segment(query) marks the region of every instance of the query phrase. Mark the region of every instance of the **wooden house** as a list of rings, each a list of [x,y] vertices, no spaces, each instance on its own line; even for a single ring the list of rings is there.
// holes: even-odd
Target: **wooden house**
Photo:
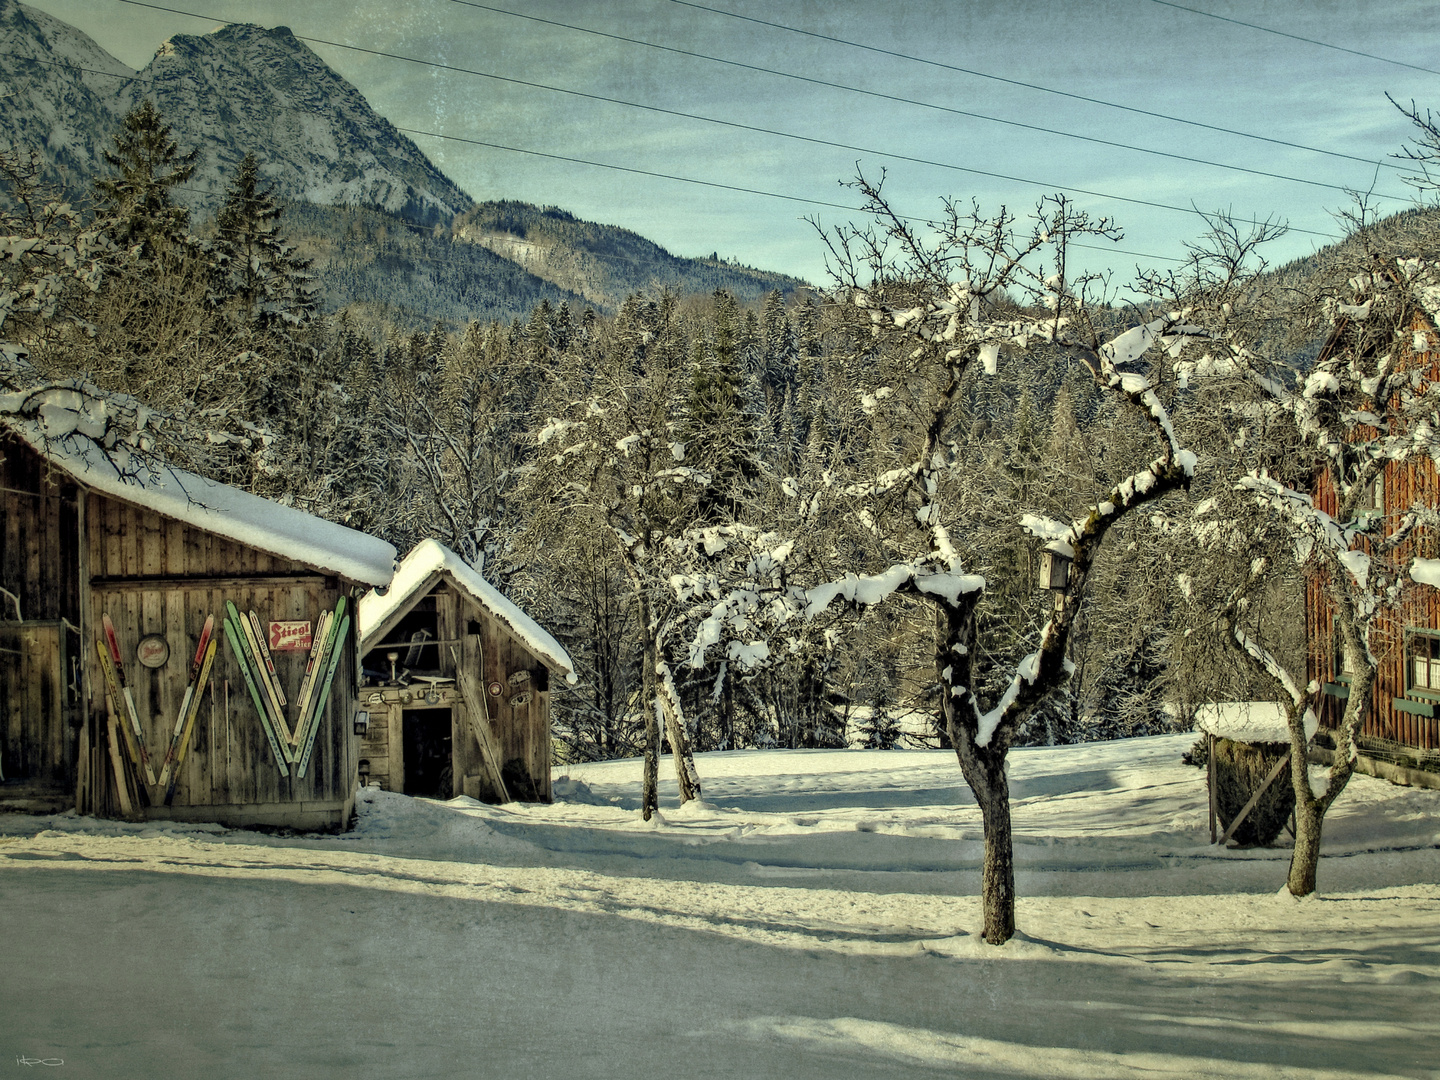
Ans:
[[[360,649],[365,677],[360,699],[370,718],[360,749],[362,775],[389,791],[447,799],[463,794],[490,802],[551,800],[550,680],[555,677],[575,682],[571,658],[554,639],[451,550],[433,540],[425,540],[404,558],[388,588],[370,592],[359,601]]]
[[[1440,787],[1440,589],[1415,586],[1405,591],[1397,614],[1377,619],[1368,644],[1378,663],[1377,679],[1370,706],[1357,731],[1356,740],[1364,772]],[[1312,579],[1307,586],[1307,677],[1320,683],[1323,690],[1318,742],[1324,759],[1327,740],[1324,730],[1337,728],[1349,693],[1331,608],[1318,581]],[[1374,487],[1372,506],[1361,512],[1375,514],[1384,533],[1393,532],[1404,513],[1416,503],[1440,511],[1440,482],[1434,460],[1415,458],[1405,462],[1389,462]],[[1440,382],[1440,342],[1434,314],[1417,307],[1410,316],[1409,339],[1397,352],[1398,369],[1416,372],[1427,382]],[[1439,554],[1435,530],[1419,530],[1390,556],[1406,562],[1417,555],[1431,559]],[[1322,476],[1314,488],[1315,507],[1333,516],[1338,512],[1338,497],[1327,477]],[[1343,342],[1347,326],[1340,324],[1324,347],[1332,351]]]
[[[106,435],[108,401],[74,389],[0,396],[0,589],[0,769],[0,801],[29,810],[71,805],[84,814],[342,830],[352,814],[357,772],[357,657],[352,619],[332,618],[336,630],[328,695],[313,694],[307,733],[299,730],[301,683],[311,654],[304,647],[323,615],[348,607],[364,589],[390,581],[396,553],[389,543],[136,455]],[[263,718],[236,650],[247,647],[224,630],[230,607],[242,619],[262,636],[275,670],[269,683],[288,699]],[[201,632],[212,615],[215,650],[204,679],[195,663]],[[120,663],[108,665],[127,685],[113,694],[106,677],[107,617]]]

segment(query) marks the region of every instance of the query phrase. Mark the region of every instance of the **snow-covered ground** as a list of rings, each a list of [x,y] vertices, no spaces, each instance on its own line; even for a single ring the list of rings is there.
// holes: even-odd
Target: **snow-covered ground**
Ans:
[[[1300,903],[1282,894],[1288,850],[1221,851],[1207,845],[1203,773],[1178,762],[1193,735],[1012,751],[1021,935],[1000,950],[977,941],[980,818],[950,753],[919,751],[730,752],[700,757],[706,803],[679,808],[669,784],[658,822],[639,820],[639,762],[592,764],[562,773],[554,806],[430,802],[367,790],[355,833],[285,838],[217,828],[127,825],[73,817],[0,816],[0,1061],[51,1061],[55,1075],[125,1077],[810,1077],[925,1076],[1112,1078],[1440,1076],[1440,794],[1357,776],[1328,820],[1319,895]]]

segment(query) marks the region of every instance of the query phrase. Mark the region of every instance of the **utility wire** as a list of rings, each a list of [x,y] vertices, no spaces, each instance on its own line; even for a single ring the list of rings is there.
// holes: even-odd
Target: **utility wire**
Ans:
[[[1279,30],[1206,11],[1168,0],[1152,0],[1157,4],[1216,20],[1357,56],[1418,71],[1440,75],[1440,70],[1430,68],[1390,58]]]
[[[1144,154],[1347,193],[1353,189],[1312,179],[1267,171],[1024,122],[849,85],[669,46],[468,0],[450,0],[462,6],[574,31],[602,38],[823,87],[1041,133]],[[851,150],[858,148],[822,139],[799,136],[746,125],[728,125]],[[950,166],[885,151],[861,150],[866,153],[881,154],[903,160],[941,167]],[[684,113],[675,114],[725,124],[730,122]],[[1384,199],[1409,202],[1408,196],[1378,195]]]
[[[808,142],[820,143],[862,153],[871,153],[1048,190],[1067,190],[1097,198],[1202,217],[1207,215],[1196,208],[1119,195],[1061,184],[1057,185],[1004,173],[932,161],[814,139],[808,137],[680,112],[657,106],[639,104],[608,97],[446,64],[382,50],[367,48],[296,33],[297,40],[492,80],[630,107]],[[607,165],[583,159],[567,159],[562,156],[532,151],[519,151],[515,148],[433,132],[420,132],[425,135],[515,152],[521,152],[673,180],[850,210],[857,209],[838,204],[772,193],[711,181],[704,181],[620,166]],[[226,21],[216,17],[135,0],[118,0],[122,3],[210,21]],[[1335,234],[1295,227],[1289,231],[1338,240]]]
[[[1397,170],[1402,170],[1403,166],[1390,162],[1320,148],[1272,137],[1211,124],[1067,91],[942,62],[847,39],[832,36],[733,12],[688,0],[669,0],[675,4],[816,39],[990,80],[1180,124],[1329,156]]]
[[[580,164],[609,170],[642,175],[710,187],[859,213],[865,213],[863,208],[832,202],[782,194],[746,187],[657,172],[570,156],[507,146],[491,142],[397,126],[397,130],[407,133],[486,147],[516,153]],[[1134,256],[1180,262],[1185,260],[1083,244],[1071,244],[1099,251],[1113,251]],[[903,220],[928,224],[934,223],[922,219],[900,215]]]

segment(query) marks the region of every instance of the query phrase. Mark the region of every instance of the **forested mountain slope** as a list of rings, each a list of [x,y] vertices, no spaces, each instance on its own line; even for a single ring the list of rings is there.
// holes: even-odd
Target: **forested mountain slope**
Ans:
[[[651,241],[627,229],[584,221],[557,207],[540,207],[516,201],[484,202],[457,216],[451,230],[456,239],[489,248],[557,286],[581,294],[599,309],[614,310],[633,292],[655,293],[666,288],[678,294],[708,293],[722,288],[743,303],[755,302],[775,289],[786,295],[806,284],[788,276],[734,264],[717,258],[697,259],[677,257]]]
[[[283,226],[300,253],[314,260],[313,271],[321,291],[321,307],[330,312],[356,304],[365,305],[401,327],[428,329],[437,319],[459,325],[472,320],[524,320],[544,300],[555,306],[567,300],[578,315],[587,304],[584,297],[561,288],[482,246],[453,242],[448,233],[419,226],[382,211],[361,207],[334,207],[299,202],[287,210]]]
[[[218,208],[246,152],[256,153],[262,184],[290,207],[284,230],[316,263],[325,310],[366,303],[407,326],[523,318],[542,300],[613,313],[631,293],[708,294],[723,288],[747,305],[776,290],[788,296],[804,282],[721,260],[680,258],[629,230],[581,220],[562,210],[516,202],[476,203],[288,28],[232,24],[202,35],[177,35],[162,44],[144,70],[134,72],[77,29],[14,0],[0,0],[0,50],[8,57],[0,92],[8,95],[0,119],[0,149],[14,156],[34,150],[41,156],[42,178],[79,206],[90,203],[93,179],[110,171],[104,157],[127,112],[147,100],[154,102],[182,152],[196,152],[195,173],[173,190],[174,201],[191,209],[198,225]]]

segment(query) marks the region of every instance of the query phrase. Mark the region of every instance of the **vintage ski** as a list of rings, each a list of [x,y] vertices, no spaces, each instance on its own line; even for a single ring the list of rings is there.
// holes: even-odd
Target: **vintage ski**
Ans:
[[[263,662],[279,703],[282,708],[289,704],[280,681],[268,644],[268,638],[256,611],[252,609],[249,613],[249,619],[253,628]]]
[[[123,718],[123,700],[109,649],[103,640],[97,638],[96,645],[108,700],[113,714],[117,719]],[[139,751],[134,739],[133,731],[128,723],[122,719],[119,725],[128,757],[138,770],[140,763]]]
[[[290,759],[287,748],[283,749],[270,718],[269,711],[252,674],[240,633],[227,615],[223,622],[224,632],[260,719],[276,761],[277,769],[288,778]]]
[[[104,642],[97,638],[96,644],[106,690],[109,718],[108,725],[112,763],[116,773],[116,781],[123,812],[129,815],[132,811],[128,794],[129,780],[129,771],[124,768],[117,747],[117,729],[126,748],[126,754],[138,770],[138,752],[128,725],[121,720],[120,693],[108,649]],[[135,788],[137,799],[143,804],[149,803],[145,790],[137,781]]]
[[[346,599],[340,596],[334,611],[322,615],[325,630],[320,639],[320,650],[315,659],[315,666],[305,690],[300,716],[297,722],[297,746],[301,747],[300,756],[309,758],[303,747],[313,745],[314,733],[318,731],[319,715],[317,704],[324,676],[336,651],[336,634],[345,611]]]
[[[338,627],[333,635],[323,678],[319,684],[319,692],[315,697],[305,729],[304,746],[299,765],[298,777],[305,778],[321,717],[327,704],[333,679],[343,655],[350,622],[349,614],[340,614]],[[337,613],[343,613],[344,600],[343,596],[337,606]]]
[[[322,612],[316,622],[316,627],[300,688],[297,694],[297,715],[295,733],[297,744],[302,740],[308,716],[308,706],[314,695],[316,683],[323,671],[329,632],[334,622],[334,612]]]
[[[269,715],[277,733],[286,745],[287,761],[294,761],[294,756],[291,751],[294,741],[282,708],[261,656],[259,644],[248,616],[240,612],[233,602],[227,601],[227,611],[237,630],[242,644],[246,645],[254,674],[263,698],[267,704]]]
[[[107,612],[102,617],[103,628],[113,663],[116,679],[121,690],[139,754],[139,764],[143,767],[149,786],[155,786],[157,781],[150,758],[143,731],[129,686],[124,673],[121,654],[113,624]]]
[[[164,798],[165,805],[170,806],[173,800],[198,714],[205,686],[208,681],[219,640],[212,636],[208,642],[196,683],[197,692],[187,699],[187,707],[184,717],[184,725],[174,763],[174,768]]]
[[[189,681],[178,712],[171,739],[159,775],[158,786],[169,788],[171,769],[175,766],[175,758],[184,726],[191,699],[195,693],[204,657],[214,629],[213,614],[208,616],[202,629],[198,645],[190,668]]]
[[[115,714],[112,710],[108,717],[107,724],[110,760],[114,777],[116,794],[122,814],[128,818],[134,816],[134,810],[128,794],[128,777],[117,744],[118,737],[117,730],[122,726],[117,723]]]

